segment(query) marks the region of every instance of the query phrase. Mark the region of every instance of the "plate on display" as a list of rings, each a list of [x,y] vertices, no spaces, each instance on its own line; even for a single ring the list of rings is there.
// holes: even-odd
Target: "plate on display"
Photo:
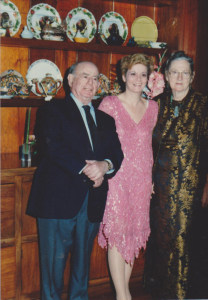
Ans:
[[[110,45],[120,45],[126,40],[128,33],[128,27],[126,22],[124,18],[119,13],[111,11],[104,14],[101,18],[98,25],[98,31],[102,40],[107,44]]]
[[[135,38],[133,39],[137,42],[148,41],[156,42],[158,37],[158,30],[156,25],[154,21],[150,18],[146,16],[142,16],[135,19],[131,27],[131,36]]]
[[[14,36],[18,31],[20,27],[21,23],[21,16],[17,7],[17,6],[10,1],[8,0],[1,0],[0,3],[0,8],[1,16],[0,23],[0,27],[3,31],[3,29],[9,28],[10,36]]]
[[[94,37],[97,30],[97,24],[95,19],[93,15],[90,11],[85,8],[80,7],[76,7],[78,8],[73,9],[68,13],[66,18],[65,21],[67,25],[67,28],[66,33],[69,39],[73,42],[76,41],[73,39],[77,37],[80,38],[82,37],[88,39],[86,42],[89,43]]]
[[[41,60],[37,60],[31,64],[27,72],[26,77],[28,84],[32,84],[32,91],[35,95],[39,96],[48,95],[54,95],[59,90],[62,85],[63,79],[60,71],[56,64],[49,60],[45,59],[39,59]],[[43,84],[47,84],[45,83],[48,82],[48,85],[52,88],[53,86],[53,92],[51,92],[47,89],[47,94],[43,88]],[[47,99],[45,100],[49,100],[51,99]]]
[[[19,90],[24,83],[24,79],[22,75],[18,72],[16,70],[10,69],[5,71],[0,74],[0,97],[8,99],[13,97],[13,96],[18,94]]]
[[[96,94],[93,99],[96,99],[104,96],[108,94],[110,90],[110,81],[107,76],[103,75],[105,74],[100,73],[99,76],[99,81],[100,85]]]
[[[57,12],[55,8],[54,8],[48,4],[44,3],[40,3],[40,4],[35,5],[32,7],[30,9],[27,16],[27,25],[29,29],[33,34],[36,39],[41,39],[41,32],[43,28],[46,24],[50,24],[52,28],[53,27],[57,27],[61,25],[61,19],[58,12]]]

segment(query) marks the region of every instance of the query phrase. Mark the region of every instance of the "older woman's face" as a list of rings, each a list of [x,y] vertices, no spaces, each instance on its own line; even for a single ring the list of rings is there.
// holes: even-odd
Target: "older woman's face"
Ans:
[[[175,91],[176,92],[180,92],[185,93],[189,91],[190,85],[192,83],[194,75],[191,72],[191,70],[189,62],[183,59],[179,59],[172,62],[168,71],[166,74],[166,80],[168,81],[171,88],[171,90]]]

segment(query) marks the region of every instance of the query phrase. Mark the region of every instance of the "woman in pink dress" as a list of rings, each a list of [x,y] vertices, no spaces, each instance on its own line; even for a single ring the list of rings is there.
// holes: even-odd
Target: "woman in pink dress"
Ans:
[[[151,60],[146,55],[140,54],[134,54],[123,57],[121,61],[121,68],[122,78],[125,84],[125,91],[117,96],[108,96],[103,99],[99,108],[114,117],[116,123],[117,131],[122,147],[124,158],[121,168],[113,178],[109,180],[109,191],[103,220],[100,227],[98,238],[99,245],[104,248],[108,248],[108,260],[111,274],[116,291],[116,300],[130,300],[129,282],[134,262],[135,257],[138,257],[140,249],[145,247],[150,233],[149,214],[150,201],[152,190],[152,168],[153,164],[152,143],[152,132],[157,120],[158,107],[155,101],[143,99],[142,93],[153,67]]]

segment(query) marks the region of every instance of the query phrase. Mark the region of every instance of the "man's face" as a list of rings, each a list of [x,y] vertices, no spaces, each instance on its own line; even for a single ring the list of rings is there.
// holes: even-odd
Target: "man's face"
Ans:
[[[88,104],[92,99],[95,95],[97,91],[99,86],[98,77],[99,73],[97,68],[93,63],[87,62],[83,62],[78,65],[75,70],[74,74],[69,74],[68,78],[68,82],[71,89],[71,91],[78,100],[79,100],[84,104]]]

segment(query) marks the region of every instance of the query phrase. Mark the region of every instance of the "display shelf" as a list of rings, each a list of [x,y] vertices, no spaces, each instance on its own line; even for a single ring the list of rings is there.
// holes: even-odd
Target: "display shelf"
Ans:
[[[157,0],[159,1],[155,0],[136,0],[137,4],[140,4],[148,6],[156,6],[156,7],[171,6],[176,5],[178,0]]]
[[[14,47],[30,48],[41,49],[46,49],[72,51],[96,52],[99,53],[109,53],[126,54],[141,53],[145,53],[149,55],[155,55],[161,53],[162,49],[151,48],[141,47],[133,46],[135,47],[123,46],[110,46],[103,43],[104,42],[97,43],[93,41],[89,43],[74,43],[69,40],[63,41],[52,41],[32,39],[13,38],[9,37],[1,37],[1,46]]]
[[[0,98],[0,107],[38,107],[42,106],[45,102],[48,102],[41,97],[30,96],[29,98],[23,99],[19,97],[15,97],[11,99],[4,99]],[[96,107],[98,106],[101,100],[101,98],[96,99],[92,100],[93,105]],[[64,99],[64,97],[54,97],[54,98],[59,100]]]
[[[147,6],[158,6],[156,7],[171,6],[176,5],[178,0],[127,0],[129,1],[127,2],[134,3]],[[123,2],[126,0],[114,0],[117,2]],[[112,0],[108,0],[106,1],[110,1]]]
[[[23,99],[19,97],[15,97],[11,99],[6,99],[0,98],[0,106],[3,107],[39,107],[45,103],[45,101],[43,97],[40,97],[30,96],[24,99]],[[61,98],[55,97],[57,98],[55,99],[63,99]]]

